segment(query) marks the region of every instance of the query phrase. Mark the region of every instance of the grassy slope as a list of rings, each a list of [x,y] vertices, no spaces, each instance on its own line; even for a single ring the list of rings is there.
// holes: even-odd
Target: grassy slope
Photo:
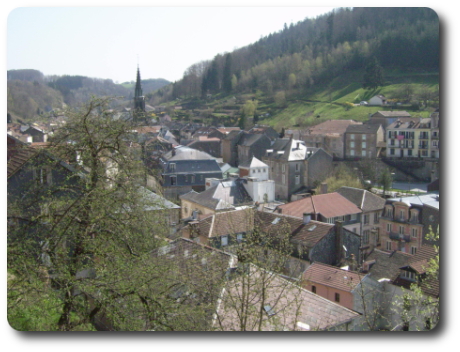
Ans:
[[[392,97],[393,93],[401,84],[410,83],[416,86],[424,84],[434,90],[439,83],[439,77],[438,73],[404,73],[395,71],[386,73],[386,81],[387,85],[376,90],[372,91],[367,91],[361,88],[361,79],[362,73],[358,72],[351,72],[340,76],[333,80],[328,86],[316,87],[315,91],[307,96],[298,97],[288,101],[287,107],[272,112],[271,116],[260,121],[260,123],[267,124],[279,130],[283,127],[288,128],[297,126],[302,127],[318,123],[330,119],[353,119],[359,121],[363,121],[367,120],[368,116],[380,110],[389,110],[390,108],[363,106],[357,106],[350,108],[345,107],[343,104],[347,102],[352,103],[358,103],[363,100],[368,100],[376,94],[382,94],[388,97]],[[401,106],[400,109],[408,111],[414,116],[429,117],[430,111],[413,111],[410,106]],[[272,105],[265,105],[261,104],[261,107],[274,108]]]

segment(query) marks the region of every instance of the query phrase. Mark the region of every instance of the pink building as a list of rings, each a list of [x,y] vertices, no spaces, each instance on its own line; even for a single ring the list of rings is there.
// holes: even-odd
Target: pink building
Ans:
[[[317,262],[315,262],[306,269],[302,277],[302,287],[320,296],[337,303],[349,309],[353,309],[353,291],[361,279],[360,275],[355,272],[353,272],[336,267]]]

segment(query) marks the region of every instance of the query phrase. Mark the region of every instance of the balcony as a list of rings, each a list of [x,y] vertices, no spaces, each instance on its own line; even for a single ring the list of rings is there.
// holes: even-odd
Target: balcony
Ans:
[[[411,238],[410,235],[397,233],[393,232],[390,232],[389,235],[390,239],[398,241],[400,241],[404,240],[406,242],[411,242]]]

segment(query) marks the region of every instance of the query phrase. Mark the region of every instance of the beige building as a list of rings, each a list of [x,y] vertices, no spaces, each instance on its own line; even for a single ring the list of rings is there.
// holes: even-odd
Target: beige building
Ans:
[[[307,147],[312,147],[321,148],[331,155],[335,158],[344,159],[345,141],[345,132],[350,125],[362,125],[362,123],[351,120],[329,120],[306,129],[301,136],[301,140],[304,141]]]
[[[384,130],[382,126],[378,124],[365,124],[361,125],[349,125],[345,134],[345,159],[368,158],[373,158],[380,157],[381,151],[385,147],[384,138]]]

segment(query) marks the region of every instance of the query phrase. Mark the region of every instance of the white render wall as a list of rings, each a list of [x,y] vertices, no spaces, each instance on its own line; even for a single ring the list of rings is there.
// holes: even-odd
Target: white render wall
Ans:
[[[257,179],[248,178],[247,182],[244,186],[246,190],[252,198],[254,202],[264,203],[264,195],[267,194],[267,202],[272,202],[275,198],[275,182],[272,180],[267,180],[261,181]]]

